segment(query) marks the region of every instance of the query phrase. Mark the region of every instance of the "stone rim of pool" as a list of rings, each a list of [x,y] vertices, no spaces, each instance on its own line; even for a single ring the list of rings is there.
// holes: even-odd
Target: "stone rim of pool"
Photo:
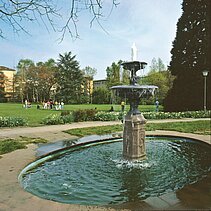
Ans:
[[[35,162],[33,162],[26,166],[27,167],[23,169],[19,176],[19,180],[21,183],[22,177],[27,171],[28,171],[38,165],[40,165],[41,164],[36,164],[39,160],[39,163],[42,163],[52,159],[56,156],[57,157],[63,154],[67,153],[68,149],[70,152],[71,150],[74,151],[82,148],[84,149],[91,146],[89,145],[92,144],[97,145],[101,144],[110,143],[120,141],[120,138],[112,138],[107,139],[107,137],[104,139],[103,139],[95,141],[89,141],[85,143],[80,143],[73,146],[58,150],[55,151],[51,153],[47,154],[47,156],[42,156],[42,157],[37,159]],[[177,138],[179,137],[166,136],[149,136],[154,138],[161,137],[165,137],[169,138],[170,137],[173,139]],[[187,138],[187,140],[190,140],[194,142],[198,142],[196,141],[198,140],[194,139]],[[201,144],[205,146],[205,145],[209,148],[210,146],[200,142],[197,143]],[[95,204],[89,203],[85,204],[88,205],[97,205]],[[181,138],[184,140],[186,139],[183,137]],[[102,202],[102,206],[103,205],[107,205],[108,204],[103,204]],[[98,205],[101,205],[101,204],[97,204]],[[74,204],[73,202],[72,204]]]

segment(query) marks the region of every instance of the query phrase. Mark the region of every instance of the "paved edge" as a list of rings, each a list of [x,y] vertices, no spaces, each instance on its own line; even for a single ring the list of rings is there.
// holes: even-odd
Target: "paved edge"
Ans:
[[[0,211],[11,210],[25,211],[31,210],[38,211],[36,210],[52,211],[56,210],[58,211],[62,210],[79,211],[88,211],[86,210],[95,211],[111,211],[116,210],[115,208],[77,205],[63,204],[39,198],[23,190],[17,180],[17,178],[22,169],[29,163],[35,160],[36,146],[37,145],[31,144],[26,148],[28,149],[17,150],[8,154],[4,154],[0,160],[0,181],[1,185],[0,192]],[[166,195],[158,197],[152,197],[145,200],[138,205],[140,209],[138,210],[147,209],[172,209],[172,207],[176,207],[179,209],[187,209],[187,207],[183,207],[178,200],[175,195],[175,193],[170,193]],[[211,144],[211,137],[209,136],[191,134],[168,131],[147,131],[145,135],[157,135],[181,137],[192,138],[206,143]],[[32,133],[26,133],[29,135],[44,135],[46,132],[48,135],[49,131],[48,129],[45,133],[40,131],[40,134]],[[84,127],[93,126],[93,123],[89,124],[80,124],[79,122],[78,127]],[[102,125],[109,125],[116,124],[119,122],[108,122]],[[54,132],[60,134],[63,129],[61,126],[59,131],[55,132],[55,128],[50,127],[53,128]],[[10,135],[12,130],[5,129],[4,131],[8,131]],[[98,121],[94,123],[100,126]],[[56,138],[55,133],[52,137]],[[117,209],[125,210],[120,207]],[[14,135],[17,135],[15,133],[11,133]],[[52,136],[48,139],[51,140]],[[27,130],[29,128],[24,128]]]

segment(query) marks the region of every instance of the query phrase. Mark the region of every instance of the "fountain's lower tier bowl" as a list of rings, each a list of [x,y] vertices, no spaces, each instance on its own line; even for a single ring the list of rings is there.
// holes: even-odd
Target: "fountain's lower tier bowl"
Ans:
[[[137,100],[140,98],[146,98],[155,94],[156,89],[158,89],[158,87],[153,85],[121,85],[117,86],[114,86],[110,88],[116,92],[115,95],[121,97],[125,98],[125,97],[129,99],[133,99],[133,98]]]
[[[146,146],[147,159],[143,161],[136,161],[130,162],[126,160],[122,159],[122,143],[120,139],[94,142],[72,147],[68,149],[49,155],[40,159],[26,167],[21,173],[19,177],[21,184],[25,190],[33,194],[46,199],[64,203],[90,205],[104,205],[121,204],[126,202],[135,203],[152,196],[157,196],[180,189],[189,184],[195,183],[208,175],[211,169],[211,147],[207,145],[189,139],[160,137],[147,137]]]

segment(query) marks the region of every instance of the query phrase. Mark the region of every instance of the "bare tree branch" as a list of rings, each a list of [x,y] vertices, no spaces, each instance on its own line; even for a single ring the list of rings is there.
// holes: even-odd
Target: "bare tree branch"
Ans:
[[[61,42],[67,33],[73,38],[78,38],[79,36],[77,25],[79,18],[79,13],[85,10],[89,12],[91,16],[90,25],[91,27],[95,21],[106,33],[106,30],[102,27],[101,20],[104,16],[103,11],[103,2],[102,0],[67,0],[67,4],[70,1],[70,6],[69,15],[66,20],[60,27],[56,26],[57,21],[60,22],[63,17],[62,10],[67,8],[57,9],[58,5],[56,5],[54,0],[0,0],[0,37],[4,38],[5,31],[1,23],[3,23],[10,27],[16,33],[23,32],[29,34],[26,27],[26,22],[41,22],[49,32],[50,28],[55,31],[59,31],[61,34]],[[112,11],[114,6],[118,6],[117,0],[110,0],[112,5],[111,10]]]

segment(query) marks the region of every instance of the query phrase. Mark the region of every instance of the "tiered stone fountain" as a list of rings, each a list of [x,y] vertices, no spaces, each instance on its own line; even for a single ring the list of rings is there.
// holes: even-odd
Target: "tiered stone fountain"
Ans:
[[[190,187],[190,183],[198,185],[198,181],[204,181],[202,191],[196,193],[204,194],[205,201],[204,208],[210,208],[211,204],[209,199],[211,194],[208,190],[210,186],[203,178],[210,175],[211,165],[211,150],[209,146],[187,138],[163,137],[149,137],[146,143],[147,155],[146,160],[145,141],[145,128],[146,120],[138,109],[140,99],[153,94],[157,88],[156,86],[138,84],[136,72],[144,67],[146,63],[137,61],[136,57],[137,53],[136,49],[133,45],[132,52],[132,61],[123,63],[123,67],[131,71],[130,85],[116,86],[112,87],[120,97],[126,97],[130,105],[130,109],[125,118],[123,141],[123,154],[122,151],[122,138],[114,138],[110,135],[99,137],[93,141],[90,137],[84,137],[84,140],[78,140],[78,143],[61,150],[55,151],[39,159],[25,167],[19,176],[19,180],[23,188],[27,191],[39,197],[57,202],[72,204],[110,206],[116,205],[126,209],[128,205],[138,211],[142,207],[147,209],[154,208],[169,208],[173,209],[176,205],[172,201],[172,195],[179,205],[188,203],[190,209],[201,207],[188,195],[184,200],[181,196],[182,188]],[[165,200],[169,198],[168,192],[171,200],[164,203],[163,196]],[[154,200],[158,201],[158,206],[154,204]],[[206,184],[208,189],[204,189],[204,184]]]
[[[137,53],[137,49],[134,43],[132,49],[132,61],[122,63],[123,68],[129,70],[131,74],[130,77],[130,85],[125,85],[113,86],[112,89],[115,90],[117,96],[122,98],[126,98],[130,105],[130,111],[126,114],[124,122],[123,143],[123,157],[128,160],[132,160],[136,159],[141,160],[146,158],[145,141],[145,128],[146,120],[138,109],[139,104],[141,98],[145,98],[153,95],[158,87],[153,85],[139,85],[137,82],[138,78],[137,74],[136,74],[138,70],[143,69],[147,63],[143,62],[136,61]]]

